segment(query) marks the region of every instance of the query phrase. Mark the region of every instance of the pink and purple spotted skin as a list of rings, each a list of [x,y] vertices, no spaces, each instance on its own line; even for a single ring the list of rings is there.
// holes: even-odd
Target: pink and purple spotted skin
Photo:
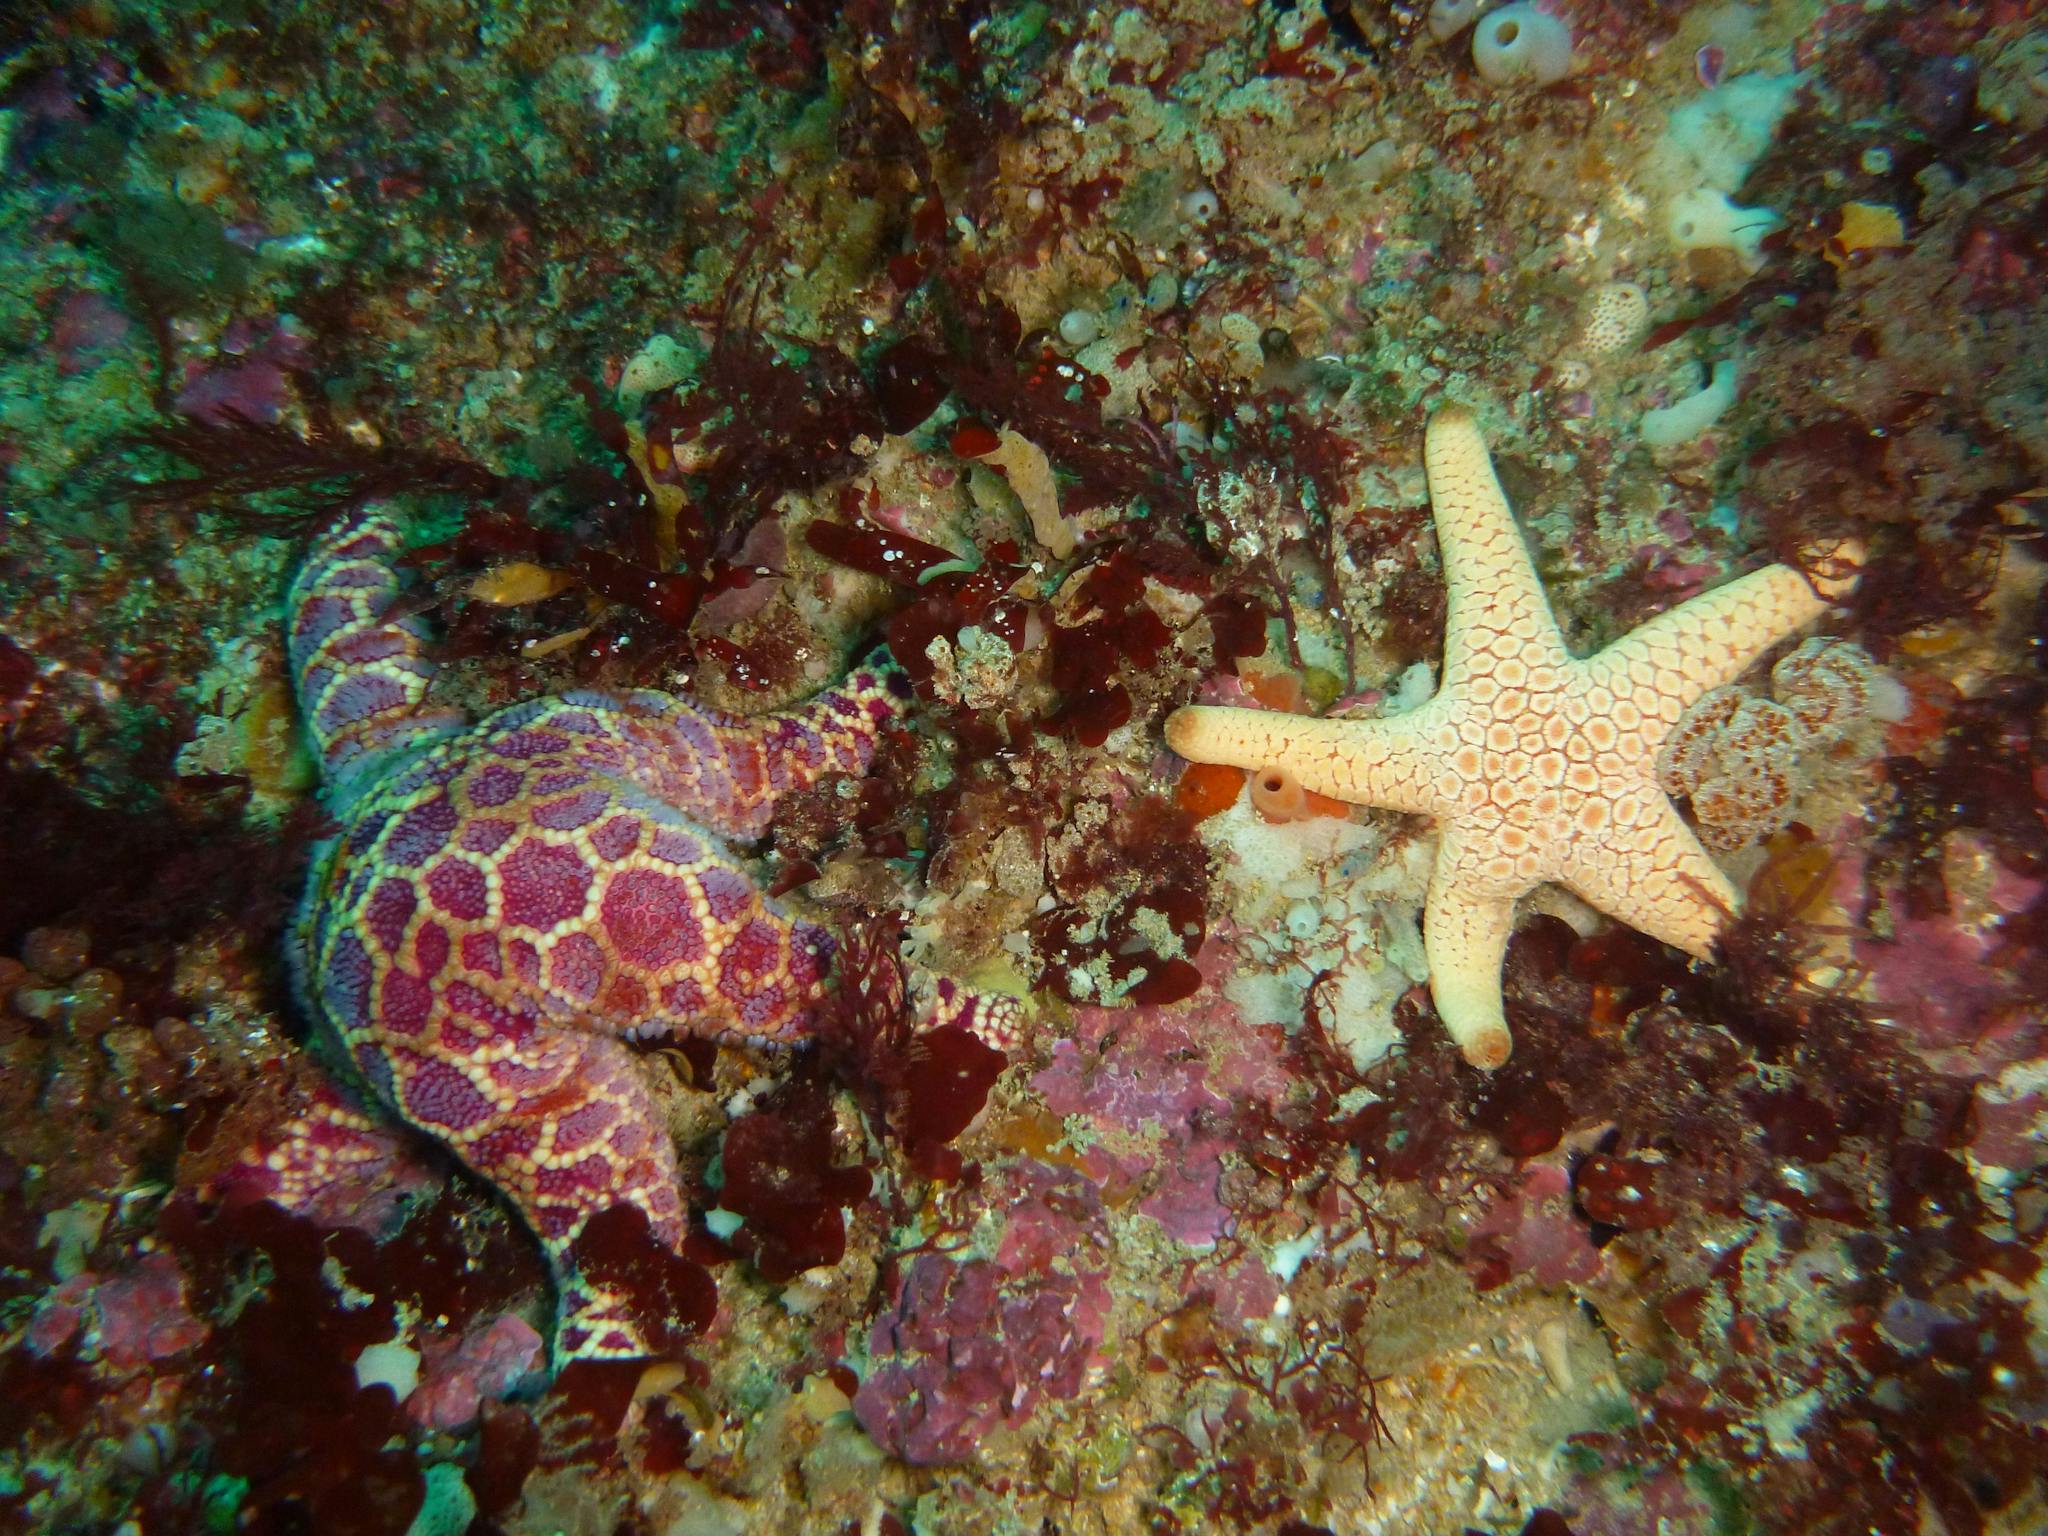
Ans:
[[[576,1273],[570,1247],[591,1217],[620,1204],[638,1208],[657,1240],[679,1251],[685,1228],[673,1147],[626,1040],[679,1031],[758,1041],[797,1040],[827,984],[834,943],[827,930],[779,911],[723,841],[760,837],[781,798],[829,775],[862,773],[909,691],[893,664],[873,661],[799,709],[749,720],[714,713],[664,693],[578,691],[512,706],[476,723],[425,703],[435,672],[420,619],[388,617],[400,592],[401,526],[386,511],[364,509],[315,543],[291,591],[289,651],[307,725],[326,771],[340,834],[317,851],[293,946],[300,993],[365,1092],[447,1147],[517,1209],[545,1244],[560,1296],[557,1360],[643,1356],[650,1336],[624,1298]],[[249,1154],[259,1193],[304,1208],[357,1161],[368,1117],[336,1094],[320,1099],[275,1143]],[[999,1046],[1014,1041],[1016,1004],[942,983],[931,990],[922,1024],[963,1024]]]

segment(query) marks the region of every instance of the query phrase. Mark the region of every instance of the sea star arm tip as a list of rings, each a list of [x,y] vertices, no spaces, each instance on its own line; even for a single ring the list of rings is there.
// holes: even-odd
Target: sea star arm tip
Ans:
[[[1390,720],[1355,720],[1312,717],[1277,711],[1189,705],[1174,712],[1165,726],[1168,745],[1191,762],[1226,765],[1254,771],[1283,768],[1306,790],[1351,804],[1425,813],[1435,808],[1436,778],[1421,731],[1422,713]]]
[[[1557,879],[1570,890],[1604,913],[1699,959],[1709,958],[1728,919],[1739,907],[1740,895],[1663,793],[1647,787],[1639,794],[1640,816],[1626,835],[1625,846],[1595,844],[1566,850]]]
[[[1464,406],[1445,406],[1431,417],[1425,436],[1425,468],[1447,595],[1447,613],[1443,689],[1449,693],[1508,657],[1530,668],[1561,664],[1568,655],[1525,541],[1502,490],[1475,415]]]
[[[403,588],[397,558],[404,544],[397,518],[372,504],[336,522],[314,541],[294,580],[288,602],[288,652],[307,729],[326,776],[348,798],[345,787],[368,783],[395,754],[461,728],[467,721],[458,711],[427,709],[427,695],[439,667],[429,657],[425,626],[417,616],[391,616]]]
[[[1696,596],[1646,622],[1586,663],[1628,690],[1642,690],[1674,699],[1681,708],[1741,675],[1761,653],[1812,623],[1855,587],[1860,547],[1846,542],[1831,546],[1817,561],[1813,576],[1790,565],[1776,563]]]
[[[652,793],[689,819],[731,838],[759,838],[785,799],[833,775],[859,776],[868,770],[886,729],[901,716],[911,693],[908,677],[882,650],[875,651],[836,685],[789,709],[757,717],[735,717],[662,694],[640,695],[654,704],[645,716],[647,756],[640,773]]]
[[[1468,1062],[1481,1070],[1494,1071],[1506,1062],[1512,1050],[1512,1037],[1507,1025],[1501,989],[1501,971],[1513,919],[1513,898],[1473,892],[1445,863],[1457,859],[1454,848],[1440,850],[1438,870],[1428,893],[1424,919],[1424,946],[1430,973],[1430,991],[1443,1025]]]

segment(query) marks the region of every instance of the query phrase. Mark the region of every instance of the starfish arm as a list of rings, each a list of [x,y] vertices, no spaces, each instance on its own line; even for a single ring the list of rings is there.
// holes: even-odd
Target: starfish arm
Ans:
[[[1607,836],[1575,843],[1567,849],[1557,878],[1572,891],[1613,918],[1702,959],[1709,957],[1726,918],[1739,907],[1739,894],[1660,789],[1644,783],[1619,798]]]
[[[373,1029],[344,1036],[355,1062],[399,1116],[440,1143],[494,1187],[541,1238],[558,1291],[557,1358],[626,1358],[654,1354],[625,1299],[577,1271],[573,1245],[588,1219],[615,1206],[633,1206],[645,1216],[653,1243],[680,1257],[685,1234],[673,1142],[626,1043],[572,1021],[549,1023],[521,1013],[516,1030],[494,1037],[485,1051],[446,1045],[447,1034],[408,1038]]]
[[[1486,1071],[1506,1062],[1512,1048],[1501,991],[1501,972],[1513,918],[1513,897],[1474,886],[1461,870],[1462,857],[1455,828],[1445,827],[1424,914],[1424,948],[1429,967],[1431,992],[1442,1023],[1469,1063]]]
[[[1689,600],[1648,621],[1585,663],[1588,673],[1618,694],[1663,699],[1661,740],[1683,710],[1703,694],[1738,677],[1763,651],[1814,621],[1827,610],[1830,600],[1802,572],[1780,563],[1757,571]]]
[[[887,728],[900,716],[910,691],[907,678],[885,653],[877,653],[839,684],[793,709],[756,717],[736,716],[650,689],[619,693],[580,689],[497,718],[526,732],[563,728],[587,732],[593,725],[617,734],[628,748],[623,770],[649,794],[691,820],[728,837],[751,840],[764,834],[782,800],[831,774],[860,775],[866,771]]]
[[[405,590],[398,560],[404,544],[398,519],[378,508],[365,508],[340,521],[315,541],[293,582],[289,598],[288,648],[297,692],[309,734],[338,801],[346,804],[392,760],[461,729],[468,721],[456,710],[427,708],[427,698],[439,668],[432,657],[425,620],[417,615],[391,617]]]
[[[1283,767],[1306,789],[1352,804],[1421,813],[1434,811],[1440,774],[1418,728],[1430,707],[1393,720],[1336,720],[1273,711],[1192,705],[1178,710],[1166,721],[1166,741],[1175,752],[1192,762],[1228,765],[1253,771]]]
[[[1561,664],[1569,656],[1520,532],[1502,491],[1473,414],[1465,407],[1451,406],[1438,410],[1427,425],[1425,463],[1447,592],[1444,686],[1446,692],[1513,655],[1529,666]]]

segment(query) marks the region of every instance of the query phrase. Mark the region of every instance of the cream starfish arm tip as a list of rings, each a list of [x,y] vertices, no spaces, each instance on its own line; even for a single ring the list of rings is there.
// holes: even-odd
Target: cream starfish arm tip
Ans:
[[[1429,965],[1431,994],[1443,1025],[1470,1064],[1487,1072],[1501,1067],[1511,1055],[1512,1037],[1505,1016],[1500,976],[1513,919],[1513,900],[1473,894],[1462,883],[1457,872],[1459,856],[1455,834],[1447,834],[1438,856],[1438,869],[1428,896],[1424,919],[1424,946]]]
[[[1256,770],[1280,765],[1298,749],[1297,733],[1304,718],[1274,712],[1218,706],[1185,706],[1173,712],[1165,726],[1167,746],[1189,762]]]
[[[1212,717],[1220,711],[1204,706],[1186,706],[1175,710],[1165,724],[1165,739],[1171,750],[1189,762],[1206,763],[1215,760],[1203,754],[1214,749],[1211,744],[1218,734],[1218,724]]]
[[[1477,434],[1477,416],[1469,406],[1458,403],[1448,403],[1438,408],[1430,417],[1426,430],[1428,437],[1448,437],[1452,432]]]

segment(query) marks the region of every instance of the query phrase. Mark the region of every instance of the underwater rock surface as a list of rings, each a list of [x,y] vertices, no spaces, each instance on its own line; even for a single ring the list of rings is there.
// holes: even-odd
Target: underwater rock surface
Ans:
[[[2048,8],[2033,0],[1911,7],[1870,0],[1352,0],[1094,7],[1067,0],[417,0],[64,0],[0,15],[0,1500],[0,1530],[155,1533],[1412,1533],[2032,1532],[2048,1527],[2048,309]],[[610,913],[594,890],[649,888],[655,851],[612,839],[580,887],[436,842],[476,951],[476,1008],[531,1007],[550,1038],[605,1041],[606,1073],[520,1082],[518,1143],[343,1056],[291,985],[292,914],[352,807],[335,729],[405,715],[380,772],[433,774],[433,722],[660,698],[741,738],[830,698],[880,643],[898,692],[724,839],[718,882]],[[1422,444],[1445,410],[1470,411],[1507,501],[1563,647],[1582,658],[1773,565],[1812,579],[1820,614],[1673,720],[1590,699],[1586,741],[1616,738],[1699,847],[1705,938],[1675,950],[1552,885],[1495,903],[1505,1063],[1469,1065],[1432,1000],[1446,918],[1472,890],[1431,889],[1458,821],[1335,798],[1308,743],[1418,737],[1447,674],[1509,721],[1532,683],[1511,612],[1491,663],[1456,658],[1486,620],[1438,543]],[[327,680],[368,680],[309,722],[294,695],[293,576],[373,507],[383,575]],[[716,1020],[642,960],[683,955],[726,900],[780,915],[804,953],[727,967]],[[1513,861],[1545,836],[1486,731],[1440,748]],[[1277,760],[1230,767],[1176,756],[1165,723],[1187,705],[1248,711]],[[433,942],[415,913],[365,911],[391,973],[362,1011],[384,1028]],[[527,1065],[444,1009],[420,1058],[502,1086]],[[602,836],[566,780],[533,793],[528,848]],[[498,946],[529,950],[545,988],[477,986]],[[624,1124],[614,1183],[590,1180],[589,1131]],[[655,778],[633,826],[691,812]],[[604,1348],[556,1337],[600,1297]],[[351,980],[323,950],[305,990],[339,997]],[[1817,555],[1856,548],[1853,587]]]

